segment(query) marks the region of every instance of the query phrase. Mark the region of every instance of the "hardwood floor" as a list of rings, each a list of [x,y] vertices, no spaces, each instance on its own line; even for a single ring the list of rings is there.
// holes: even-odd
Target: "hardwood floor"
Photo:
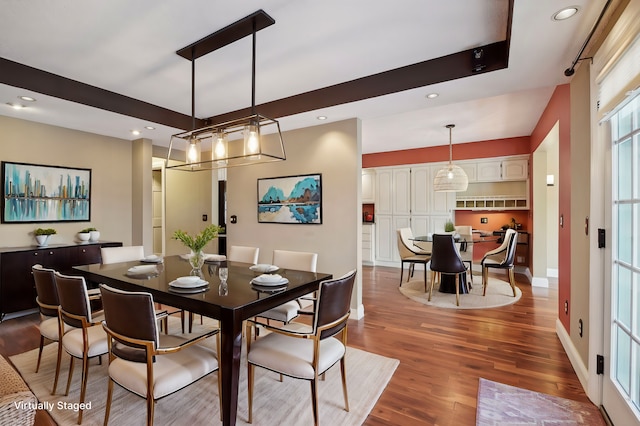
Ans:
[[[365,425],[475,425],[478,378],[483,378],[540,392],[584,402],[588,400],[555,333],[557,302],[557,290],[533,289],[525,280],[516,275],[523,296],[516,304],[500,308],[485,310],[453,310],[428,307],[406,298],[398,291],[399,269],[382,267],[363,267],[363,302],[366,315],[361,321],[349,321],[349,345],[400,360],[400,365],[366,421]],[[39,342],[37,314],[17,319],[7,320],[0,324],[0,354],[8,356],[36,348]],[[506,274],[496,273],[496,277],[506,280]]]

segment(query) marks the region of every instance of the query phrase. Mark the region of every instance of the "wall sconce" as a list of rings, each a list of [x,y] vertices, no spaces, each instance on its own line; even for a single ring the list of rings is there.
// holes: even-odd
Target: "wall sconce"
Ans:
[[[546,182],[547,186],[554,186],[554,175],[552,174],[550,174],[546,176]]]

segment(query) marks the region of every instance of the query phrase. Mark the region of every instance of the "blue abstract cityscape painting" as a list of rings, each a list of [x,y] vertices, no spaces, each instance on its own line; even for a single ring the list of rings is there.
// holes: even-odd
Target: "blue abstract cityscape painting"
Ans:
[[[9,223],[74,221],[90,221],[91,169],[70,168],[20,163],[2,162],[3,189],[2,208],[2,223]]]
[[[258,222],[269,223],[312,224],[322,224],[322,212],[321,205],[322,197],[321,174],[305,175],[258,179]]]

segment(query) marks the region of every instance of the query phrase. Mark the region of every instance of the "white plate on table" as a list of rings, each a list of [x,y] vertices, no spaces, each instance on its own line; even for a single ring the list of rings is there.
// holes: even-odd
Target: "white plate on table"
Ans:
[[[252,279],[251,282],[252,284],[263,287],[268,287],[281,286],[286,284],[289,282],[288,279],[283,277],[278,274],[263,274],[259,276]]]
[[[158,268],[154,265],[138,265],[128,269],[127,273],[133,275],[142,275],[153,274],[158,273]]]
[[[207,282],[207,285],[195,288],[187,288],[175,287],[171,286],[168,290],[175,293],[188,294],[194,294],[204,292],[210,290],[210,288]]]
[[[194,289],[203,287],[208,286],[208,282],[196,276],[187,276],[183,277],[180,277],[173,281],[169,283],[169,286],[174,288],[189,289]]]
[[[163,258],[161,256],[153,255],[149,255],[140,260],[141,262],[146,263],[154,263],[154,264],[163,262]]]
[[[279,268],[278,266],[269,264],[257,264],[250,266],[249,269],[255,272],[266,273],[274,272],[278,270]]]

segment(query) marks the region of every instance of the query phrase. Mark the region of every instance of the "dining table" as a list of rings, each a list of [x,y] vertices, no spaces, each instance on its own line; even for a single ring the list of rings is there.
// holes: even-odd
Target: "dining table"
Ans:
[[[221,346],[218,350],[222,385],[222,417],[224,426],[236,424],[242,343],[242,326],[244,321],[285,302],[293,300],[317,290],[321,281],[333,278],[330,273],[311,272],[287,269],[278,269],[270,272],[280,275],[288,281],[287,285],[271,286],[256,286],[251,281],[262,273],[255,271],[251,264],[227,261],[207,261],[199,273],[201,279],[208,282],[208,286],[195,289],[191,292],[171,285],[177,278],[196,274],[184,256],[165,256],[161,263],[156,263],[148,268],[139,268],[143,263],[139,261],[108,264],[92,264],[74,267],[75,271],[85,277],[89,286],[96,286],[101,283],[126,291],[145,291],[151,293],[155,302],[168,305],[218,320],[221,334]],[[217,272],[222,267],[228,267],[228,276],[226,285],[222,285]],[[213,424],[219,419],[211,418]]]

